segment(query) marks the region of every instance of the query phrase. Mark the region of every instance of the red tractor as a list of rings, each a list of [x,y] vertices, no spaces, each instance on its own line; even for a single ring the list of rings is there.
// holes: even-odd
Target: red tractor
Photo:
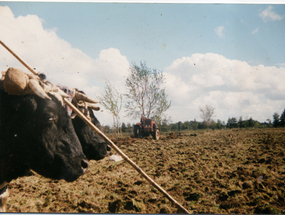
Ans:
[[[150,119],[146,118],[142,116],[141,121],[141,122],[134,125],[134,137],[138,137],[149,136],[151,134],[155,140],[158,140],[160,135],[160,131],[159,131],[158,127],[155,122]]]

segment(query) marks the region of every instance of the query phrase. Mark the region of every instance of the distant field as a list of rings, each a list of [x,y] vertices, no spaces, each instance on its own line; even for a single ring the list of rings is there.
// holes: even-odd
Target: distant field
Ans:
[[[164,134],[158,142],[150,138],[138,139],[127,137],[113,140],[119,147],[152,178],[166,190],[175,199],[192,213],[243,213],[247,214],[266,213],[285,213],[285,129],[255,129],[251,130],[227,130],[205,131],[179,134]],[[8,212],[46,212],[51,213],[55,212],[120,213],[180,213],[172,203],[144,179],[125,161],[115,162],[106,158],[97,162],[91,161],[87,173],[74,182],[68,183],[62,180],[54,181],[36,175],[20,178],[10,183],[11,196],[8,202]]]

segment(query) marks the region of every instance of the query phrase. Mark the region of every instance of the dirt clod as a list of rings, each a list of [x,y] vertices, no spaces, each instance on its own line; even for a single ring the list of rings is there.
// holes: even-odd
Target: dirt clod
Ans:
[[[109,202],[109,207],[108,208],[111,213],[118,213],[120,209],[122,203],[121,200],[116,200],[112,202]]]

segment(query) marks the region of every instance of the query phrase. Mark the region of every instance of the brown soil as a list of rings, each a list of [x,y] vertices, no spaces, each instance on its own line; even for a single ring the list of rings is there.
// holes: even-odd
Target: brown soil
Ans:
[[[240,213],[248,214],[265,213],[285,213],[285,129],[264,129],[262,130],[236,130],[208,131],[166,135],[162,135],[160,140],[156,141],[151,138],[136,139],[128,137],[114,140],[117,145],[124,152],[175,199],[192,213]],[[143,178],[125,161],[115,162],[106,158],[100,161],[92,161],[86,174],[74,182],[68,183],[62,180],[56,181],[48,179],[35,175],[20,178],[11,182],[9,186],[11,193],[7,207],[9,212],[35,212],[102,213],[178,213],[182,212]]]

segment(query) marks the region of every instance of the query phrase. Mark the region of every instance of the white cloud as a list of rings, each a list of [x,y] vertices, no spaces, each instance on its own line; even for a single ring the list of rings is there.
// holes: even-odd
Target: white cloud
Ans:
[[[215,107],[216,119],[226,120],[230,117],[252,117],[257,120],[264,121],[268,118],[272,118],[272,114],[277,111],[283,111],[285,104],[285,86],[283,82],[285,78],[285,69],[281,64],[280,67],[251,66],[245,62],[228,59],[223,56],[213,53],[201,54],[197,53],[189,57],[185,57],[176,60],[168,67],[164,71],[166,79],[165,88],[170,100],[172,100],[172,106],[167,112],[172,118],[173,122],[200,119],[199,106],[210,105]],[[95,60],[78,49],[73,48],[69,43],[58,37],[55,29],[44,29],[42,25],[43,20],[33,15],[15,17],[8,7],[0,7],[0,18],[1,28],[0,39],[33,68],[40,72],[44,72],[51,82],[82,89],[90,96],[94,97],[100,95],[104,90],[105,80],[109,80],[115,88],[124,94],[125,86],[125,78],[128,74],[129,64],[127,57],[121,54],[119,50],[115,48],[103,49]],[[28,72],[8,51],[0,46],[0,67],[2,72],[11,66],[20,68]],[[112,117],[105,109],[104,112],[97,112],[96,114],[102,124],[112,125]],[[121,116],[121,121],[126,123],[131,121],[125,117],[122,109]],[[223,36],[224,29],[221,25],[216,32]]]
[[[219,26],[214,29],[214,30],[217,35],[221,38],[224,37],[224,29],[225,31],[224,26]]]
[[[8,6],[2,6],[4,7],[0,7],[0,12],[1,16],[6,17],[14,17],[13,13],[12,12],[9,8]]]
[[[43,20],[34,15],[31,15],[15,17],[9,7],[0,7],[0,20],[1,26],[0,37],[3,42],[30,66],[38,72],[42,72],[46,74],[48,80],[56,84],[64,85],[70,88],[76,87],[86,92],[86,94],[93,97],[98,95],[104,91],[105,83],[106,79],[123,94],[125,76],[127,75],[129,67],[129,63],[126,57],[122,55],[118,49],[112,48],[106,49],[101,51],[97,59],[93,59],[78,49],[72,47],[69,43],[58,37],[56,33],[57,29],[44,29],[42,24]],[[23,69],[24,72],[31,73],[7,51],[4,47],[0,46],[0,71],[4,71],[9,67],[15,67]],[[99,112],[99,119],[102,124],[112,124],[112,118],[105,112]]]
[[[200,120],[200,114],[199,107],[209,105],[215,107],[216,119],[226,120],[230,117],[252,117],[257,120],[264,121],[268,118],[272,118],[273,113],[277,111],[282,111],[285,107],[285,87],[283,83],[285,76],[285,68],[267,67],[262,65],[252,66],[245,62],[227,59],[223,56],[211,53],[205,54],[195,54],[190,57],[185,57],[175,60],[169,67],[164,70],[166,74],[166,90],[173,105],[168,111],[169,115],[174,116],[172,121]]]
[[[128,74],[130,65],[126,57],[122,55],[118,49],[112,48],[110,48],[105,50],[101,50],[100,55],[99,53],[99,58],[95,60],[95,65],[92,72],[89,75],[91,78],[93,74],[94,76],[94,80],[97,79],[101,79],[105,86],[105,80],[108,80],[116,89],[122,93],[123,93],[124,89],[122,86],[122,83],[124,87],[124,82],[125,78]]]
[[[259,29],[257,28],[250,34],[256,34],[257,33]]]
[[[274,12],[273,11],[273,7],[271,6],[269,6],[258,15],[265,21],[274,21],[278,20],[279,21],[283,19],[283,17]]]

